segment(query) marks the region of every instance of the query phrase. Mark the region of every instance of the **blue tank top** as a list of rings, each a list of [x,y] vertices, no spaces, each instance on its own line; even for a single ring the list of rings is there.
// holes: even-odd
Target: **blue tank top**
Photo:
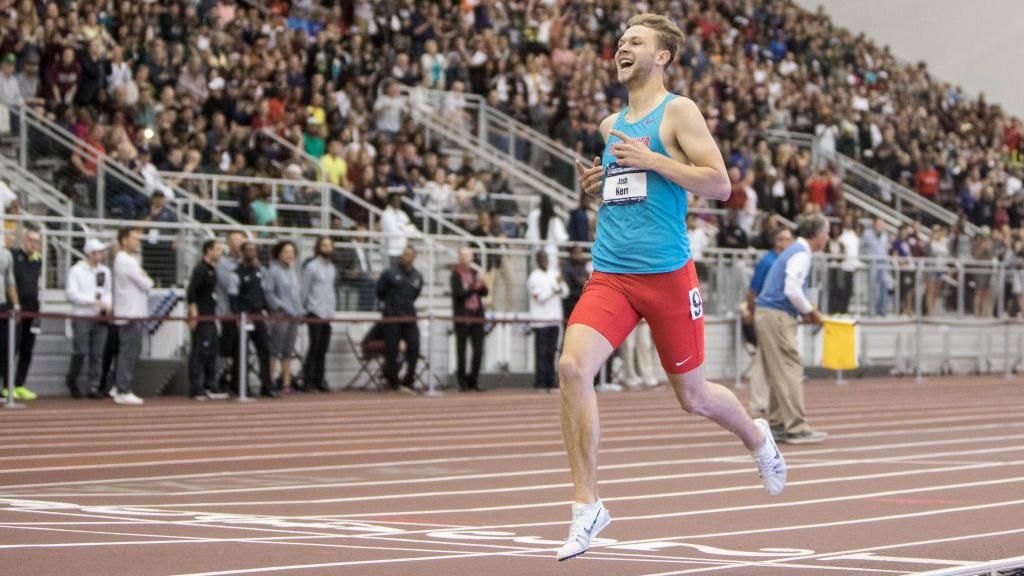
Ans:
[[[620,140],[617,136],[609,135],[602,159],[604,174],[602,184],[602,203],[599,209],[596,240],[593,249],[593,264],[595,270],[608,273],[649,274],[672,272],[684,266],[691,258],[689,241],[686,233],[687,191],[656,172],[618,166],[609,148]],[[668,94],[660,105],[643,118],[633,123],[626,122],[628,106],[619,113],[613,128],[647,145],[652,152],[670,156],[658,135],[666,106],[676,95]]]

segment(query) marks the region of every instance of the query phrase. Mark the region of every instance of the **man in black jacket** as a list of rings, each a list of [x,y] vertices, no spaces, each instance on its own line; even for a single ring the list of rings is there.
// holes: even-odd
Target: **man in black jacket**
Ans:
[[[416,255],[415,250],[410,246],[405,248],[397,265],[387,270],[380,276],[377,286],[377,296],[383,303],[383,314],[384,319],[395,318],[408,318],[408,321],[383,323],[386,343],[384,376],[392,389],[415,396],[416,392],[413,386],[419,354],[419,331],[415,319],[416,312],[415,301],[419,296],[423,286],[422,276],[413,266]],[[407,369],[403,382],[399,386],[398,375],[399,369],[398,360],[400,340],[405,342],[405,356]]]
[[[41,256],[41,235],[37,230],[29,229],[23,235],[21,248],[11,249],[16,288],[22,312],[40,312],[39,293],[42,261]],[[19,318],[17,335],[17,349],[18,353],[16,369],[15,384],[16,388],[24,388],[32,360],[36,336],[39,332],[40,320],[36,318]]]
[[[464,318],[468,320],[454,322],[457,358],[457,380],[460,391],[474,390],[481,391],[478,380],[482,360],[484,337],[484,309],[481,298],[488,294],[488,289],[479,276],[478,270],[473,267],[473,252],[469,247],[463,247],[459,253],[457,266],[453,270],[451,276],[451,287],[453,314],[456,318]],[[466,350],[467,338],[471,341],[473,352],[470,374],[466,375]]]
[[[203,242],[203,256],[192,272],[186,293],[191,341],[189,364],[190,395],[195,400],[203,401],[209,399],[227,399],[227,394],[220,392],[216,376],[216,364],[218,352],[218,333],[216,321],[208,319],[216,315],[216,302],[215,295],[217,284],[216,265],[222,254],[222,246],[215,238]],[[207,317],[200,321],[196,317]]]
[[[259,362],[259,372],[262,394],[271,397],[279,397],[279,393],[271,382],[269,339],[266,314],[268,310],[267,301],[263,288],[263,272],[259,258],[257,245],[247,241],[242,248],[242,261],[236,270],[237,281],[232,294],[232,312],[237,313],[247,312],[247,325],[240,328],[249,332],[249,339],[255,347]],[[248,366],[240,366],[238,370],[247,370]]]

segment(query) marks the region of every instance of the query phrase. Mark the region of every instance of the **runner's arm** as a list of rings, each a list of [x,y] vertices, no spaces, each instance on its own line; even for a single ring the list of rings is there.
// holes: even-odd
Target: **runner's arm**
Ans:
[[[722,155],[713,137],[708,129],[706,121],[697,105],[691,99],[679,98],[669,104],[666,117],[677,143],[692,164],[688,165],[659,154],[659,163],[654,169],[677,184],[698,196],[719,200],[727,200],[731,192],[731,185]]]

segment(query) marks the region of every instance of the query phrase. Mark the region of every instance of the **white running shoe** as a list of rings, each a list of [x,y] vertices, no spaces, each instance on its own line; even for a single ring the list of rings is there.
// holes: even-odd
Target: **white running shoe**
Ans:
[[[573,518],[568,538],[565,543],[558,551],[556,557],[558,561],[564,561],[585,553],[589,549],[592,539],[611,523],[611,517],[600,500],[593,505],[585,505],[577,503],[573,504]]]
[[[602,383],[595,386],[595,391],[600,393],[617,392],[621,392],[624,390],[622,386],[618,384],[612,383]]]
[[[144,404],[144,400],[131,392],[123,394],[117,394],[114,399],[115,403],[120,405],[139,406]]]
[[[780,494],[785,487],[787,476],[787,469],[784,458],[773,437],[769,424],[763,419],[755,419],[754,423],[762,432],[766,440],[763,446],[758,450],[752,453],[765,489],[772,496]]]

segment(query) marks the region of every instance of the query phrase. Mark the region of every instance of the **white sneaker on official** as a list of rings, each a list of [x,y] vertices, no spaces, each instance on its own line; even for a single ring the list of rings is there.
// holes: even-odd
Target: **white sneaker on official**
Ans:
[[[121,405],[139,406],[144,404],[143,400],[133,393],[129,392],[124,394],[117,394],[114,399],[114,403]]]
[[[621,385],[613,383],[602,383],[595,386],[595,391],[600,393],[613,392],[622,392],[623,388]]]
[[[113,399],[117,397],[118,393],[116,386],[112,386],[108,392],[108,396]]]
[[[652,388],[656,387],[660,385],[660,381],[655,378],[650,378],[652,379],[645,380],[644,383],[647,387]]]
[[[753,422],[762,432],[765,439],[764,445],[756,451],[752,452],[752,456],[757,466],[765,490],[772,496],[780,494],[784,489],[787,478],[787,467],[783,456],[774,439],[768,422],[763,419],[757,419]]]
[[[573,518],[568,538],[565,543],[558,551],[556,557],[558,561],[564,561],[582,554],[588,550],[592,540],[605,528],[609,525],[611,520],[610,515],[600,500],[592,505],[585,505],[577,503],[573,504]]]

